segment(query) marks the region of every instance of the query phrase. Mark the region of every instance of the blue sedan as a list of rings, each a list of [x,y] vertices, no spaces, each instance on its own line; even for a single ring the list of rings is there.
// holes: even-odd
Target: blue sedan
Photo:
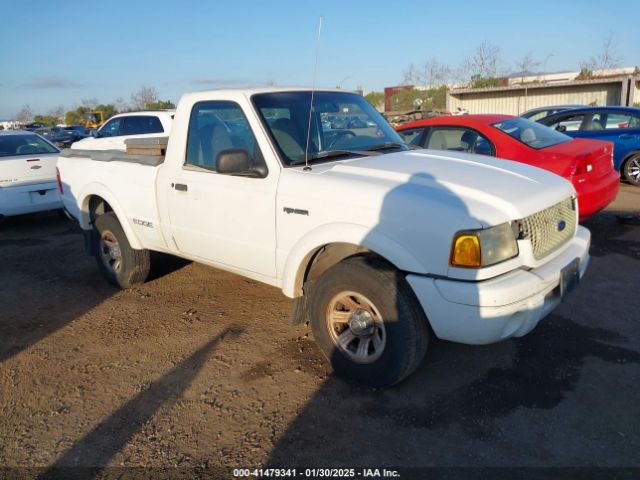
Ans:
[[[573,109],[552,114],[538,121],[543,124],[576,138],[587,138],[610,141],[614,144],[614,165],[628,182],[636,186],[640,186],[640,108],[626,107],[587,107]]]

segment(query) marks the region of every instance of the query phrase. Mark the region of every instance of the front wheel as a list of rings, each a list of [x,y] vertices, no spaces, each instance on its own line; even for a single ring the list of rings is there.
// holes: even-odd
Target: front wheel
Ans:
[[[94,223],[95,231],[93,232],[94,250],[98,266],[102,274],[109,282],[118,287],[124,289],[145,281],[150,271],[150,255],[148,250],[137,250],[132,248],[114,212],[108,212],[98,216]]]
[[[413,292],[401,273],[384,261],[373,257],[359,256],[344,260],[327,271],[315,284],[310,294],[310,318],[314,338],[338,375],[370,386],[387,387],[400,382],[416,369],[424,357],[428,345],[429,333],[426,317]]]
[[[635,154],[627,160],[624,164],[623,169],[623,174],[625,179],[631,184],[635,186],[640,186],[640,154]]]

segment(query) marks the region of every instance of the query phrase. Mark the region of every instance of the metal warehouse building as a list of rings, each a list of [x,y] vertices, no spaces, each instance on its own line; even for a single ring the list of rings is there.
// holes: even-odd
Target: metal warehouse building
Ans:
[[[554,105],[572,104],[587,105],[592,104],[600,106],[609,105],[617,105],[632,106],[636,103],[640,103],[640,75],[617,76],[596,78],[587,80],[573,80],[554,83],[532,82],[493,88],[462,88],[450,90],[447,97],[447,110],[452,111],[464,109],[471,113],[496,113],[518,115],[532,108]]]

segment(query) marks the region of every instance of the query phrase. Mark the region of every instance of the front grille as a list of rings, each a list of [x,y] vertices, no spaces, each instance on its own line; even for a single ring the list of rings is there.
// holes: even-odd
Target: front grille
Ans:
[[[577,223],[575,202],[572,198],[568,198],[560,203],[522,219],[519,223],[520,227],[520,238],[527,239],[531,241],[535,259],[538,260],[543,258],[559,248],[573,237],[575,232]]]

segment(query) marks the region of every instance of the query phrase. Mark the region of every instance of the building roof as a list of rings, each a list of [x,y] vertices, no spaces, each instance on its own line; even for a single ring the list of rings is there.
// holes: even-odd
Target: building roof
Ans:
[[[534,82],[498,87],[476,88],[463,88],[453,89],[448,92],[452,95],[474,93],[512,91],[530,89],[543,89],[560,88],[568,86],[602,84],[623,82],[621,81],[626,80],[630,77],[624,74],[624,76],[606,77],[602,77],[585,80],[574,80],[562,82],[546,83],[548,82]]]

